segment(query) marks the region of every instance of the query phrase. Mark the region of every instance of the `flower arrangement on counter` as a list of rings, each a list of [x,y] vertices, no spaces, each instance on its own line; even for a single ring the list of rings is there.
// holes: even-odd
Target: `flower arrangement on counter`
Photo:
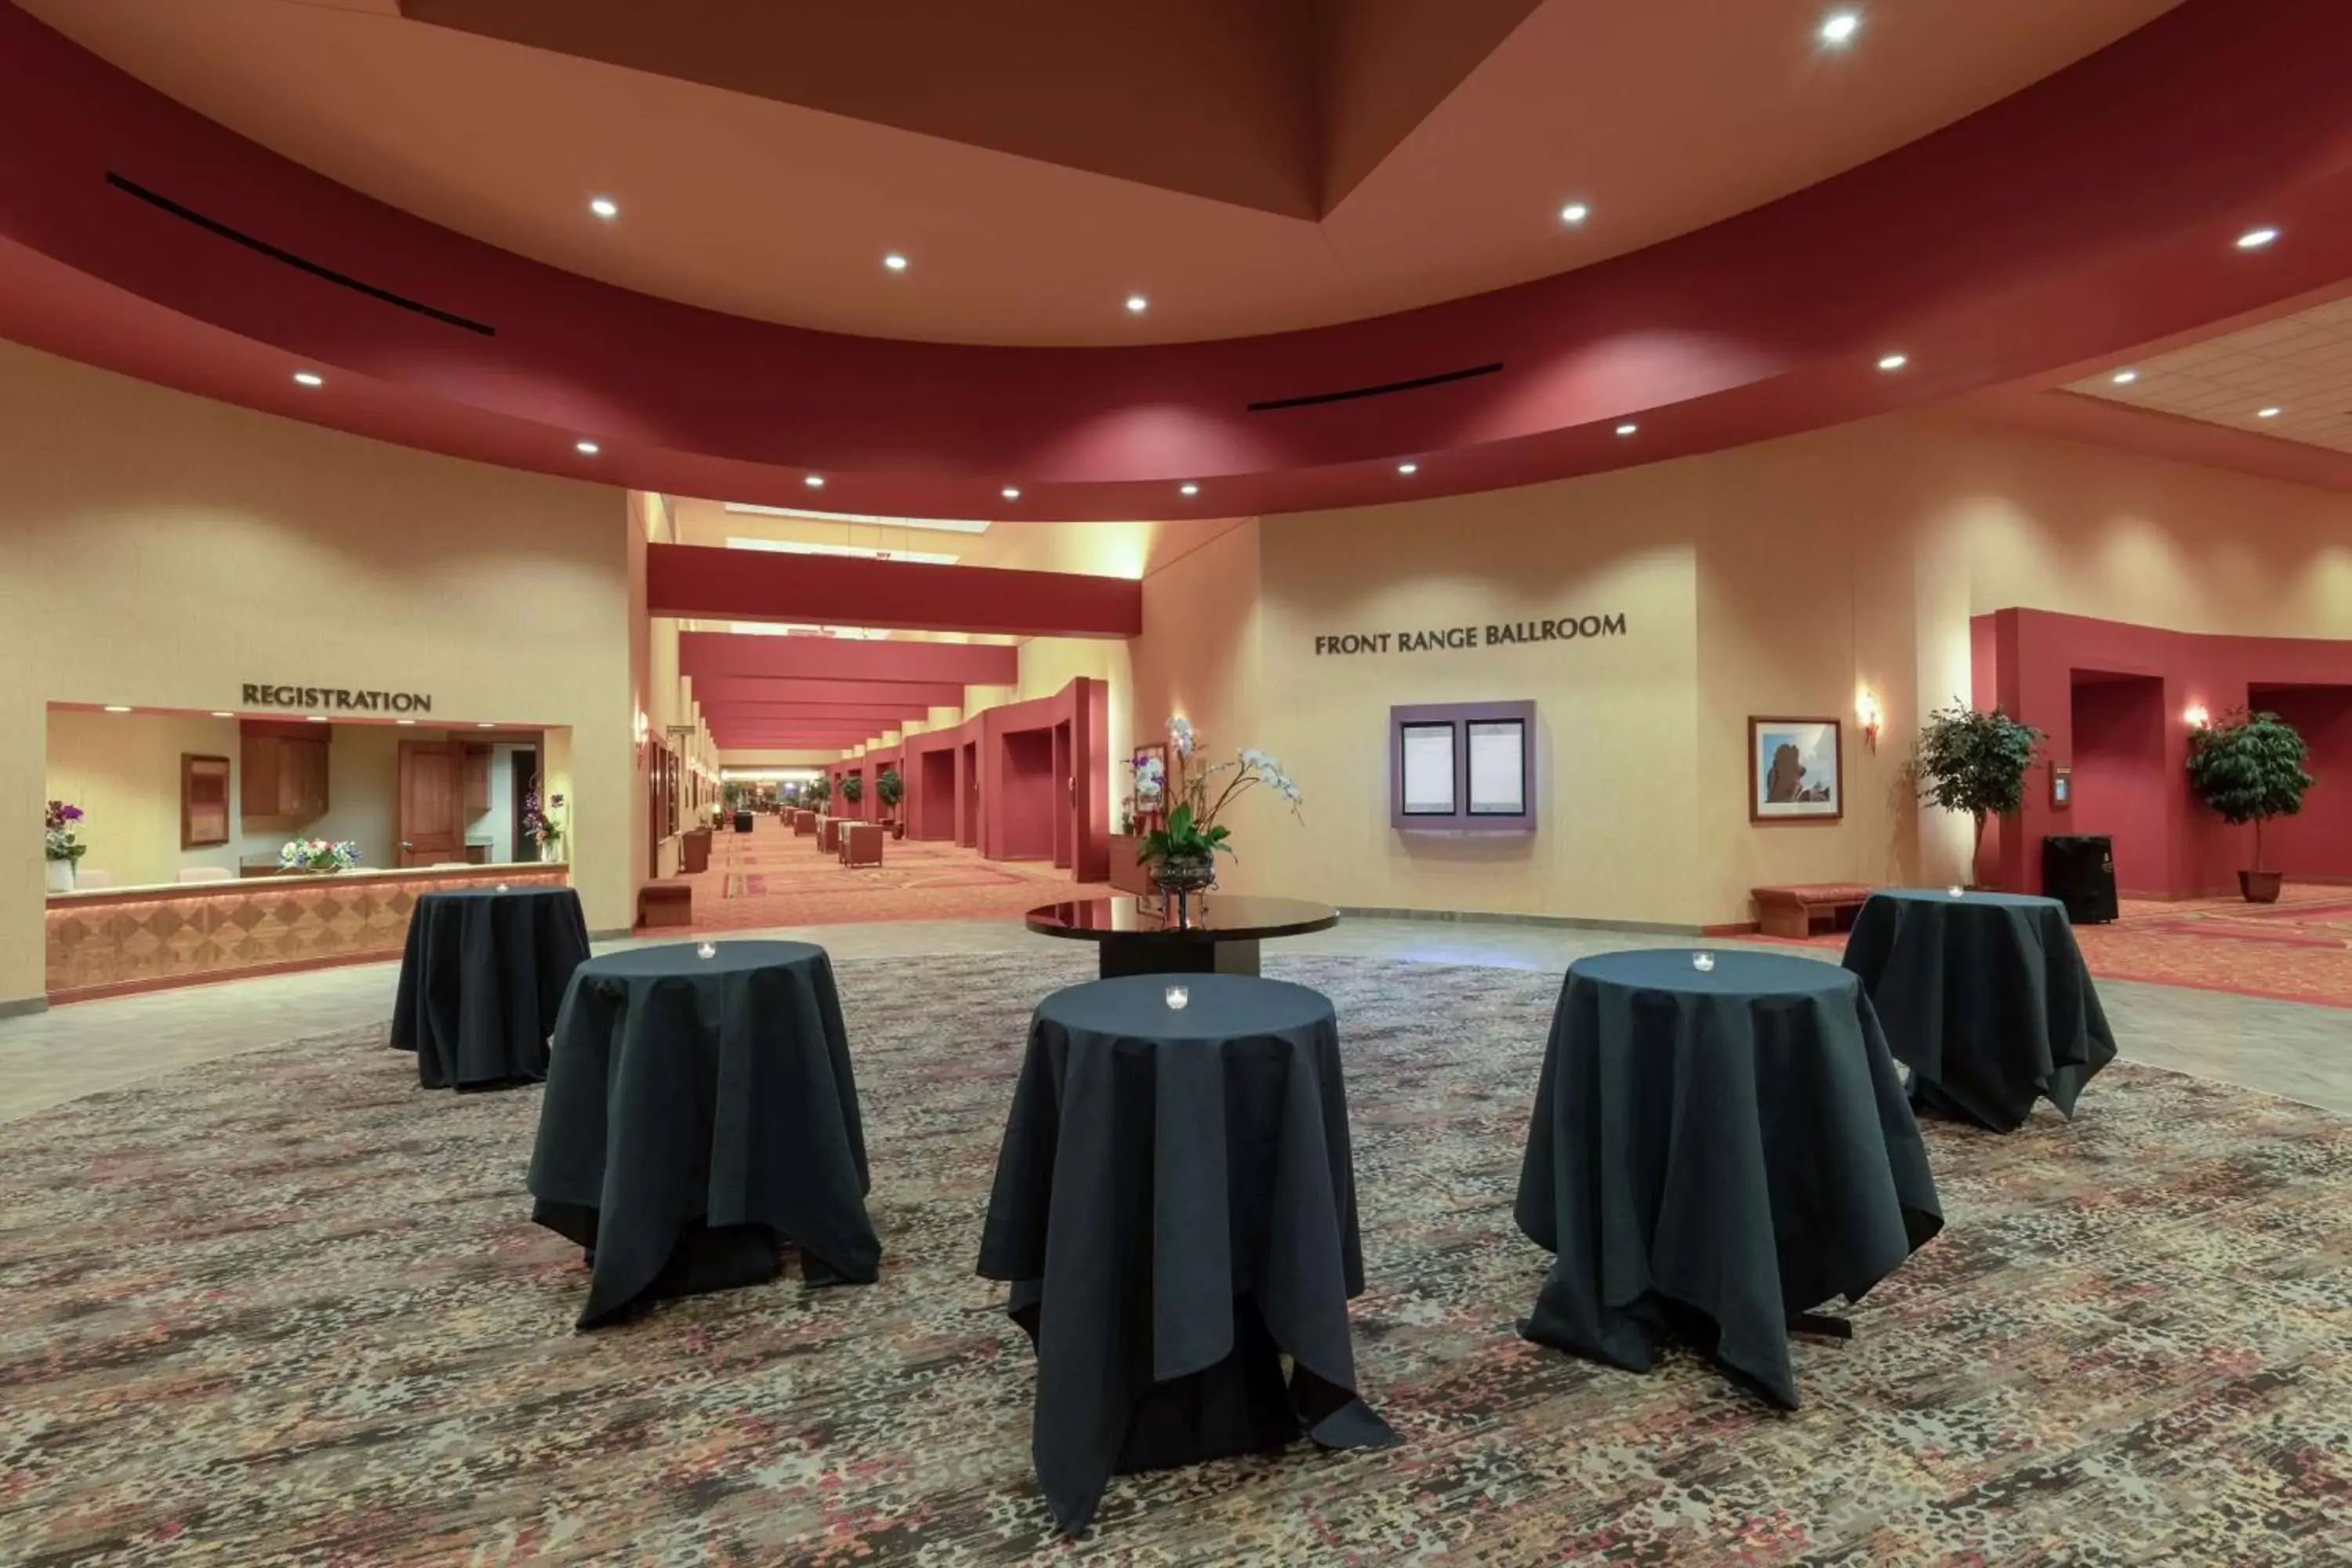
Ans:
[[[322,838],[291,840],[282,847],[278,858],[280,868],[286,871],[321,874],[331,874],[350,869],[359,862],[358,846],[352,841],[329,841]]]
[[[78,862],[88,847],[76,840],[74,825],[83,820],[85,815],[78,805],[61,800],[52,799],[47,802],[45,812],[45,858],[49,861]]]
[[[1229,805],[1254,787],[1265,786],[1286,801],[1295,818],[1302,816],[1303,791],[1275,758],[1255,748],[1244,748],[1234,760],[1183,772],[1181,797],[1162,826],[1143,836],[1137,861],[1150,868],[1154,882],[1165,891],[1181,893],[1204,889],[1215,883],[1214,854],[1234,855],[1229,828],[1220,820]],[[1188,721],[1180,716],[1168,721],[1171,748],[1180,760],[1192,758],[1198,750],[1198,736]],[[1212,786],[1220,774],[1228,776],[1212,796]],[[1142,770],[1139,768],[1139,798]]]
[[[542,807],[538,787],[535,783],[527,794],[520,819],[523,831],[535,844],[542,859],[551,860],[560,858],[561,845],[565,830],[563,819],[565,797],[561,794],[550,795]]]

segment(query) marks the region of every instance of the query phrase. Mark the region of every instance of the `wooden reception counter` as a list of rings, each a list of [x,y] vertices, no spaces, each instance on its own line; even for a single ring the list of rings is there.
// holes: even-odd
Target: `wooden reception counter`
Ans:
[[[534,864],[353,870],[341,873],[102,889],[47,895],[45,982],[49,1001],[58,1003],[257,974],[398,957],[417,894],[440,889],[499,885],[561,885],[569,880],[567,866]]]

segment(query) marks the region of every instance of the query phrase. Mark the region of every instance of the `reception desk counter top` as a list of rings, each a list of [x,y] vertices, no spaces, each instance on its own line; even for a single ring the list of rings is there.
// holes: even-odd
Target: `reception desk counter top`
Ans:
[[[47,896],[46,984],[48,999],[55,1003],[260,973],[398,957],[417,895],[445,888],[566,883],[568,866],[530,863],[353,870],[329,875],[298,874],[205,882],[104,888]]]

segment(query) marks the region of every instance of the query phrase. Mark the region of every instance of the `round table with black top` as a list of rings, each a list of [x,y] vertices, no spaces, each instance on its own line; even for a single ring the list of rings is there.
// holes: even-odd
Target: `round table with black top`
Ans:
[[[593,1278],[578,1326],[589,1329],[651,1299],[768,1282],[778,1276],[785,1246],[800,1249],[803,1279],[812,1284],[877,1279],[880,1247],[865,1205],[869,1172],[844,1021],[827,952],[806,943],[744,941],[638,948],[593,959],[578,968],[560,1017],[529,1177],[534,1219],[588,1250]]]
[[[1352,1161],[1335,1016],[1328,1000],[1304,986],[1251,977],[1209,974],[1104,980],[1055,992],[1037,1007],[996,1171],[978,1272],[1013,1284],[1010,1309],[1036,1347],[1032,1456],[1053,1517],[1072,1536],[1085,1530],[1110,1475],[1280,1447],[1305,1433],[1328,1448],[1387,1445],[1394,1436],[1357,1394],[1347,1304],[1363,1287]]]
[[[1328,930],[1339,923],[1339,912],[1328,905],[1287,899],[1221,894],[1213,891],[1179,898],[1166,895],[1117,896],[1059,902],[1028,910],[1026,929],[1038,934],[1097,943],[1099,975],[1105,979],[1151,973],[1221,973],[1253,976],[1259,974],[1262,941]]]
[[[1637,1372],[1648,1370],[1662,1336],[1693,1341],[1736,1377],[1785,1408],[1799,1404],[1789,1333],[1849,1334],[1848,1324],[1812,1310],[1835,1296],[1856,1301],[1942,1227],[1941,1209],[1923,1143],[1870,1003],[1854,976],[1831,963],[1780,954],[1720,952],[1703,971],[1685,949],[1616,952],[1577,960],[1569,969],[1552,1023],[1515,1205],[1520,1230],[1556,1256],[1521,1333],[1531,1340]]]
[[[573,971],[591,955],[587,930],[577,893],[567,886],[534,885],[505,888],[476,887],[424,892],[416,900],[408,926],[388,1043],[415,1052],[423,1087],[462,1089],[540,1080],[548,1069],[548,1042]]]
[[[2045,1097],[2070,1120],[2084,1085],[2117,1054],[2114,1038],[2064,909],[2055,899],[1998,892],[1897,889],[1874,893],[1857,914],[1843,963],[1862,980],[1875,1006],[1895,1057],[1911,1069],[1911,1099],[1920,1107],[2007,1132],[2024,1123],[2036,1099]]]

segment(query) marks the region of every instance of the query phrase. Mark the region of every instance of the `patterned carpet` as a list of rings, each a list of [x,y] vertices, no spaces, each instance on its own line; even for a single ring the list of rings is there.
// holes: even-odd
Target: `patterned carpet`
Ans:
[[[816,848],[814,837],[796,837],[773,819],[760,818],[752,835],[715,834],[709,870],[686,879],[694,884],[694,930],[740,931],[869,921],[1013,917],[1046,901],[1103,894],[1107,887],[1075,883],[1069,872],[1042,862],[984,860],[973,850],[937,841],[900,840],[886,842],[883,867],[850,868]]]
[[[873,1209],[887,1250],[881,1284],[809,1292],[794,1281],[677,1303],[593,1337],[569,1331],[585,1281],[577,1253],[529,1224],[521,1181],[539,1093],[427,1096],[372,1030],[266,1048],[10,1123],[0,1189],[0,1562],[940,1563],[1084,1561],[1140,1564],[1929,1563],[2299,1564],[2352,1561],[2352,1122],[2257,1094],[2118,1064],[2093,1086],[2073,1127],[2044,1112],[2007,1139],[1937,1123],[1928,1135],[1950,1227],[1855,1310],[1856,1341],[1799,1344],[1802,1411],[1775,1415],[1686,1355],[1643,1377],[1585,1364],[1514,1337],[1546,1259],[1511,1228],[1508,1202],[1557,978],[1509,971],[1306,958],[1273,966],[1338,1002],[1349,1068],[1370,1290],[1354,1310],[1364,1390],[1405,1440],[1391,1451],[1289,1454],[1115,1479],[1087,1542],[1056,1542],[1026,1462],[1033,1357],[973,1268],[986,1193],[1032,1000],[1087,971],[1069,962],[994,956],[841,965],[876,1173]]]
[[[2122,900],[2117,921],[2075,928],[2087,967],[2099,978],[2147,982],[2352,1009],[2352,890],[2341,887],[2289,886],[2274,906],[2252,905],[2238,898],[2176,901]],[[1845,935],[1824,933],[1804,942],[1834,952],[1844,947]]]

